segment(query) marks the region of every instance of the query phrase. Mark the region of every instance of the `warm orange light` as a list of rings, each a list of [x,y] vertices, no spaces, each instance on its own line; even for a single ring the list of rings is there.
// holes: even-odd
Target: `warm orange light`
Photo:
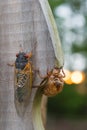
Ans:
[[[65,81],[69,79],[71,75],[71,72],[68,70],[64,70],[65,74],[66,75],[64,79]]]
[[[71,85],[73,83],[70,77],[69,79],[65,81],[65,83]]]
[[[82,72],[78,71],[74,71],[73,73],[72,71],[71,78],[72,82],[76,84],[81,84],[79,83],[83,82],[84,78],[84,74]]]
[[[66,77],[64,79],[65,83],[68,84],[72,84],[71,76],[71,72],[68,70],[64,70]]]

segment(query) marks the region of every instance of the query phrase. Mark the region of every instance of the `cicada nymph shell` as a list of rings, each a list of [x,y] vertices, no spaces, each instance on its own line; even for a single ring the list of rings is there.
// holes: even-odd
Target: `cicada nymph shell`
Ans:
[[[62,73],[61,74],[61,69],[56,67],[53,68],[55,69],[51,70],[53,71],[47,72],[47,76],[45,76],[45,77],[42,81],[40,85],[43,89],[43,94],[49,97],[52,96],[54,96],[62,91],[64,83],[63,77],[64,79],[65,75],[65,74],[63,70],[62,69]]]

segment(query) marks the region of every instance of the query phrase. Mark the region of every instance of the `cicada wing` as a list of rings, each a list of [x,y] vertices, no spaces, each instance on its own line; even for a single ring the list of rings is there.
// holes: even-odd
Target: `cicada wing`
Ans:
[[[16,99],[19,103],[26,102],[26,101],[29,97],[31,91],[31,87],[29,81],[30,83],[30,76],[29,78],[30,74],[31,73],[27,73],[26,77],[26,81],[24,81],[24,84],[20,85],[22,86],[18,86],[16,83],[15,97]],[[22,79],[23,81],[23,78]]]
[[[24,113],[25,109],[29,103],[30,95],[31,95],[32,85],[32,79],[33,75],[32,74],[32,69],[30,65],[29,69],[26,74],[23,74],[23,77],[21,74],[21,81],[20,79],[20,75],[19,77],[20,73],[20,71],[19,73],[17,69],[15,69],[15,84],[14,87],[15,85],[14,90],[15,103],[16,109],[19,114]],[[22,86],[21,83],[19,83],[19,81],[22,82]],[[19,85],[21,86],[18,86]]]

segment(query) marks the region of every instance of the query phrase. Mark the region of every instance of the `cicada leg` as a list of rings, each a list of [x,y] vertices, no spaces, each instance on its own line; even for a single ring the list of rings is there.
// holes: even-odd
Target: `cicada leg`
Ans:
[[[15,64],[13,62],[12,64],[10,63],[6,64],[11,67],[15,66]]]
[[[63,77],[64,79],[66,75],[65,74],[64,70],[62,68]]]

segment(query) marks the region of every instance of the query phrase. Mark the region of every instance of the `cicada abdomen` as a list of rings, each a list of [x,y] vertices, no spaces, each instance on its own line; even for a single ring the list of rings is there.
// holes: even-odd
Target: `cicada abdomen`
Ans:
[[[51,97],[49,96],[54,96],[62,91],[64,83],[63,77],[64,79],[65,76],[65,74],[62,68],[62,74],[61,72],[61,68],[55,67],[54,67],[49,76],[49,73],[48,76],[48,81],[45,87],[43,92],[45,95]]]
[[[32,70],[32,66],[29,60],[30,56],[30,55],[25,54],[27,53],[21,52],[18,54],[17,53],[17,57],[15,63],[15,96],[16,100],[20,103],[27,102],[29,99],[30,93],[31,95],[32,82],[33,80],[32,79],[33,75]]]

